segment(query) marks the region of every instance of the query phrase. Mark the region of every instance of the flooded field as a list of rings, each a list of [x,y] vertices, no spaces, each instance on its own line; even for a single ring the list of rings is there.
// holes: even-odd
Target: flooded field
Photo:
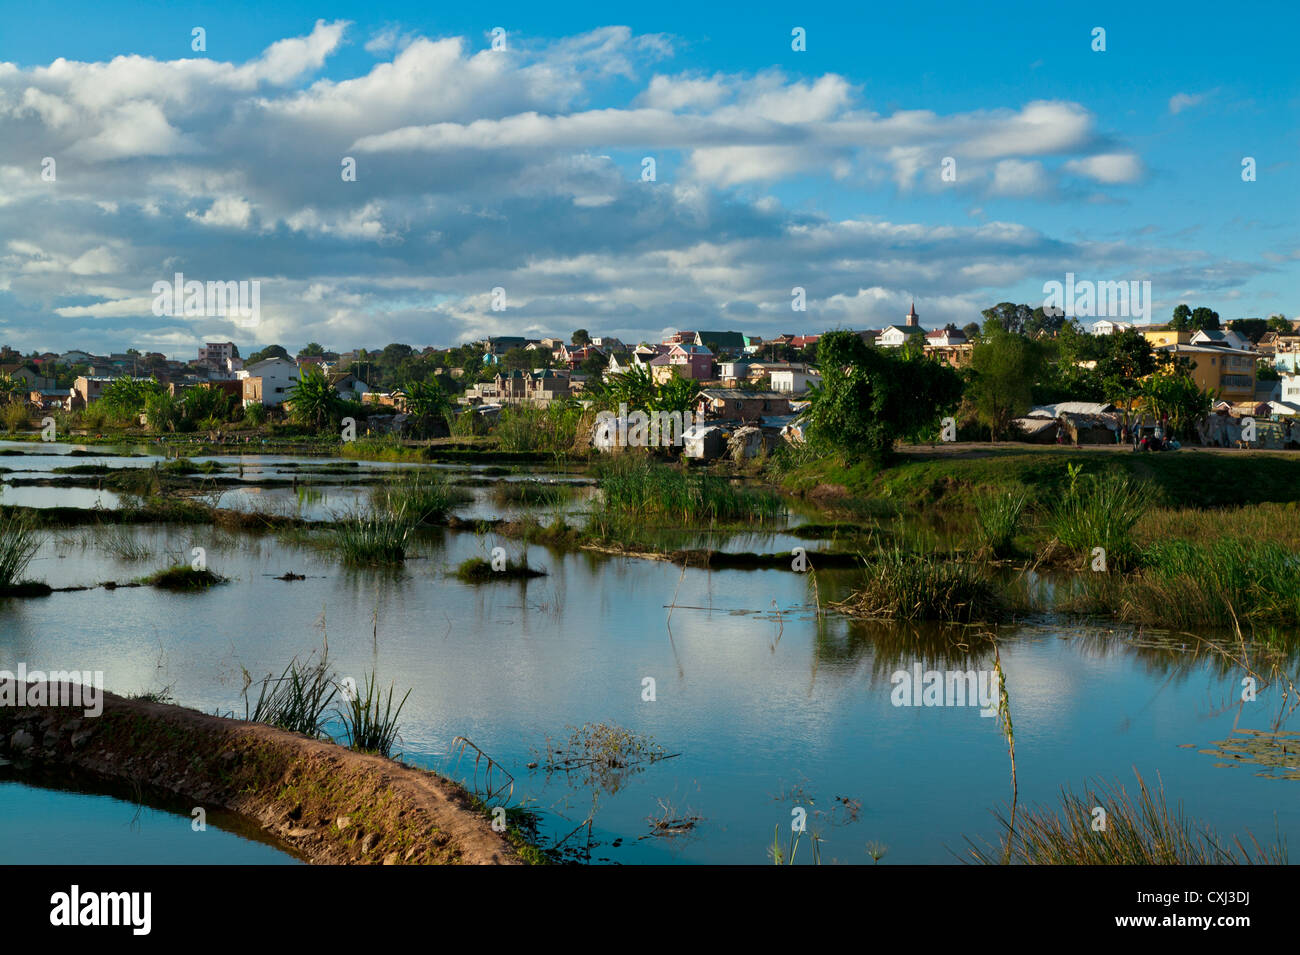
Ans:
[[[855,571],[744,570],[685,569],[670,562],[524,545],[487,529],[420,529],[403,567],[348,570],[333,553],[272,532],[229,531],[200,526],[75,527],[47,532],[28,574],[57,588],[130,581],[204,548],[208,566],[230,582],[194,594],[121,587],[0,601],[0,668],[103,670],[107,689],[125,694],[165,690],[185,707],[244,716],[243,671],[260,678],[328,645],[330,667],[359,681],[369,672],[411,694],[401,714],[401,758],[482,788],[484,771],[454,741],[467,738],[514,778],[509,804],[538,812],[542,837],[592,862],[768,862],[775,829],[788,834],[793,809],[805,809],[827,863],[945,863],[964,855],[968,839],[996,842],[1000,832],[992,813],[1011,799],[1011,767],[1002,728],[975,705],[899,705],[899,673],[994,670],[991,651],[965,653],[951,630],[850,620],[824,609],[853,586]],[[1135,786],[1134,770],[1221,833],[1300,838],[1300,809],[1290,792],[1300,764],[1250,731],[1288,730],[1281,685],[1262,686],[1255,701],[1241,702],[1242,672],[1186,635],[1144,634],[1040,618],[999,627],[997,640],[1014,726],[1020,806],[1055,804],[1063,786],[1082,793],[1099,780]],[[144,829],[179,833],[149,844],[122,833],[121,806],[108,797],[58,794],[0,782],[0,815],[10,827],[39,824],[53,813],[82,813],[81,838],[103,855],[118,849],[150,862],[193,850],[187,818],[146,815]],[[364,504],[368,488],[344,474],[298,486],[257,489],[255,475],[306,469],[328,461],[249,460],[244,487],[225,489],[221,507],[281,510],[314,520]],[[612,724],[653,739],[665,758],[604,779],[546,771],[548,752],[584,724]],[[453,571],[470,557],[487,558],[497,546],[547,573],[528,581],[462,582]],[[468,501],[452,511],[466,520],[554,513],[547,505],[499,504],[490,483],[474,484],[475,471],[445,469],[467,482]],[[778,524],[716,541],[732,549],[766,553],[821,547]],[[0,503],[81,507],[83,488],[4,488]],[[279,854],[261,844],[223,844],[210,832],[213,856],[186,861],[264,861]],[[589,482],[566,496],[561,511],[574,521],[601,503]],[[56,455],[0,458],[2,464],[54,473]],[[509,473],[498,480],[573,480],[573,475]],[[36,860],[37,844],[5,838],[11,852]],[[150,465],[150,459],[103,458],[110,467]],[[356,477],[392,466],[361,464]]]

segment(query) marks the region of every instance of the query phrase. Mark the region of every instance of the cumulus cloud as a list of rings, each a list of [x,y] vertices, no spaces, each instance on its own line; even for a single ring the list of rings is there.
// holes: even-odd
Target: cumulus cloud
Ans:
[[[148,289],[177,270],[202,281],[260,280],[263,325],[226,331],[240,341],[369,345],[391,341],[451,344],[472,335],[560,331],[585,325],[630,339],[723,319],[761,333],[790,329],[789,288],[808,288],[809,312],[799,327],[896,319],[904,295],[919,295],[934,321],[968,322],[990,288],[1110,260],[1133,268],[1135,250],[1069,243],[1015,222],[936,226],[790,208],[767,189],[808,176],[830,176],[843,190],[938,190],[940,161],[956,157],[959,187],[982,199],[1052,200],[1062,171],[1104,187],[1138,179],[1142,161],[1097,134],[1097,117],[1075,102],[1037,101],[943,114],[925,110],[872,111],[851,79],[833,74],[794,78],[776,69],[747,74],[672,70],[674,40],[615,25],[552,41],[511,34],[506,52],[492,51],[486,38],[416,36],[389,26],[369,36],[365,49],[379,59],[357,74],[320,75],[348,38],[349,23],[318,21],[306,35],[275,41],[247,63],[123,56],[92,64],[61,60],[33,68],[0,65],[0,332],[15,345],[175,348],[222,329],[220,322],[152,316]],[[58,181],[44,182],[32,156],[59,159]],[[641,182],[640,156],[658,157],[659,181]],[[1193,267],[1145,248],[1151,269]],[[491,288],[507,288],[509,310],[491,312]],[[345,157],[355,161],[355,182],[340,175]],[[1247,272],[1228,267],[1218,272],[1235,282]]]

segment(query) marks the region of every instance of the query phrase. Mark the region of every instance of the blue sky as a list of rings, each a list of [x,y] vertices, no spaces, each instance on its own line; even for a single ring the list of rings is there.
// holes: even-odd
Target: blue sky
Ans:
[[[376,348],[393,341],[443,346],[486,334],[566,334],[578,327],[637,340],[677,327],[734,328],[758,334],[877,327],[898,319],[914,296],[924,325],[969,321],[998,300],[1042,302],[1044,281],[1151,281],[1156,321],[1179,302],[1210,305],[1227,318],[1278,313],[1300,319],[1300,90],[1291,49],[1300,17],[1297,5],[999,3],[994,12],[971,4],[755,4],[736,12],[682,4],[553,6],[513,3],[436,10],[426,5],[75,3],[8,5],[0,38],[0,339],[20,348],[150,349],[188,358],[201,339]],[[223,317],[154,315],[151,287],[179,270],[189,279],[260,282],[262,310],[255,326]],[[792,286],[807,288],[808,312],[790,311]],[[357,182],[341,181],[341,157],[357,159]],[[206,29],[206,52],[190,50],[194,26]],[[505,51],[490,51],[492,28],[507,30]],[[805,28],[807,50],[791,50],[791,28]],[[644,156],[656,159],[656,182],[641,181]],[[1254,158],[1257,181],[1242,182],[1242,158]],[[506,289],[507,310],[491,310],[494,287]],[[57,161],[55,182],[41,180],[43,158]],[[1094,27],[1105,28],[1106,52],[1092,50]],[[941,179],[943,158],[955,160],[956,182]]]

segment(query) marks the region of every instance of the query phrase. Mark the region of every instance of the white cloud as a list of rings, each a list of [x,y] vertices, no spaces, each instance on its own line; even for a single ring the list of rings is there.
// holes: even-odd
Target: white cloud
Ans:
[[[1115,153],[1098,155],[1068,161],[1063,165],[1066,170],[1104,184],[1133,183],[1143,175],[1143,165],[1139,157],[1131,153]]]

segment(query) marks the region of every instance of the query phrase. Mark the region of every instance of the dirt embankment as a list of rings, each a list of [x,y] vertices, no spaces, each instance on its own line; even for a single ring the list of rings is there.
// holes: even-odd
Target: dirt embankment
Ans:
[[[517,853],[475,808],[462,788],[436,774],[267,726],[212,716],[178,706],[130,700],[105,692],[102,715],[88,718],[80,706],[0,706],[0,754],[50,770],[64,766],[192,800],[195,807],[221,808],[257,822],[263,830],[310,862],[320,864],[521,864]]]

